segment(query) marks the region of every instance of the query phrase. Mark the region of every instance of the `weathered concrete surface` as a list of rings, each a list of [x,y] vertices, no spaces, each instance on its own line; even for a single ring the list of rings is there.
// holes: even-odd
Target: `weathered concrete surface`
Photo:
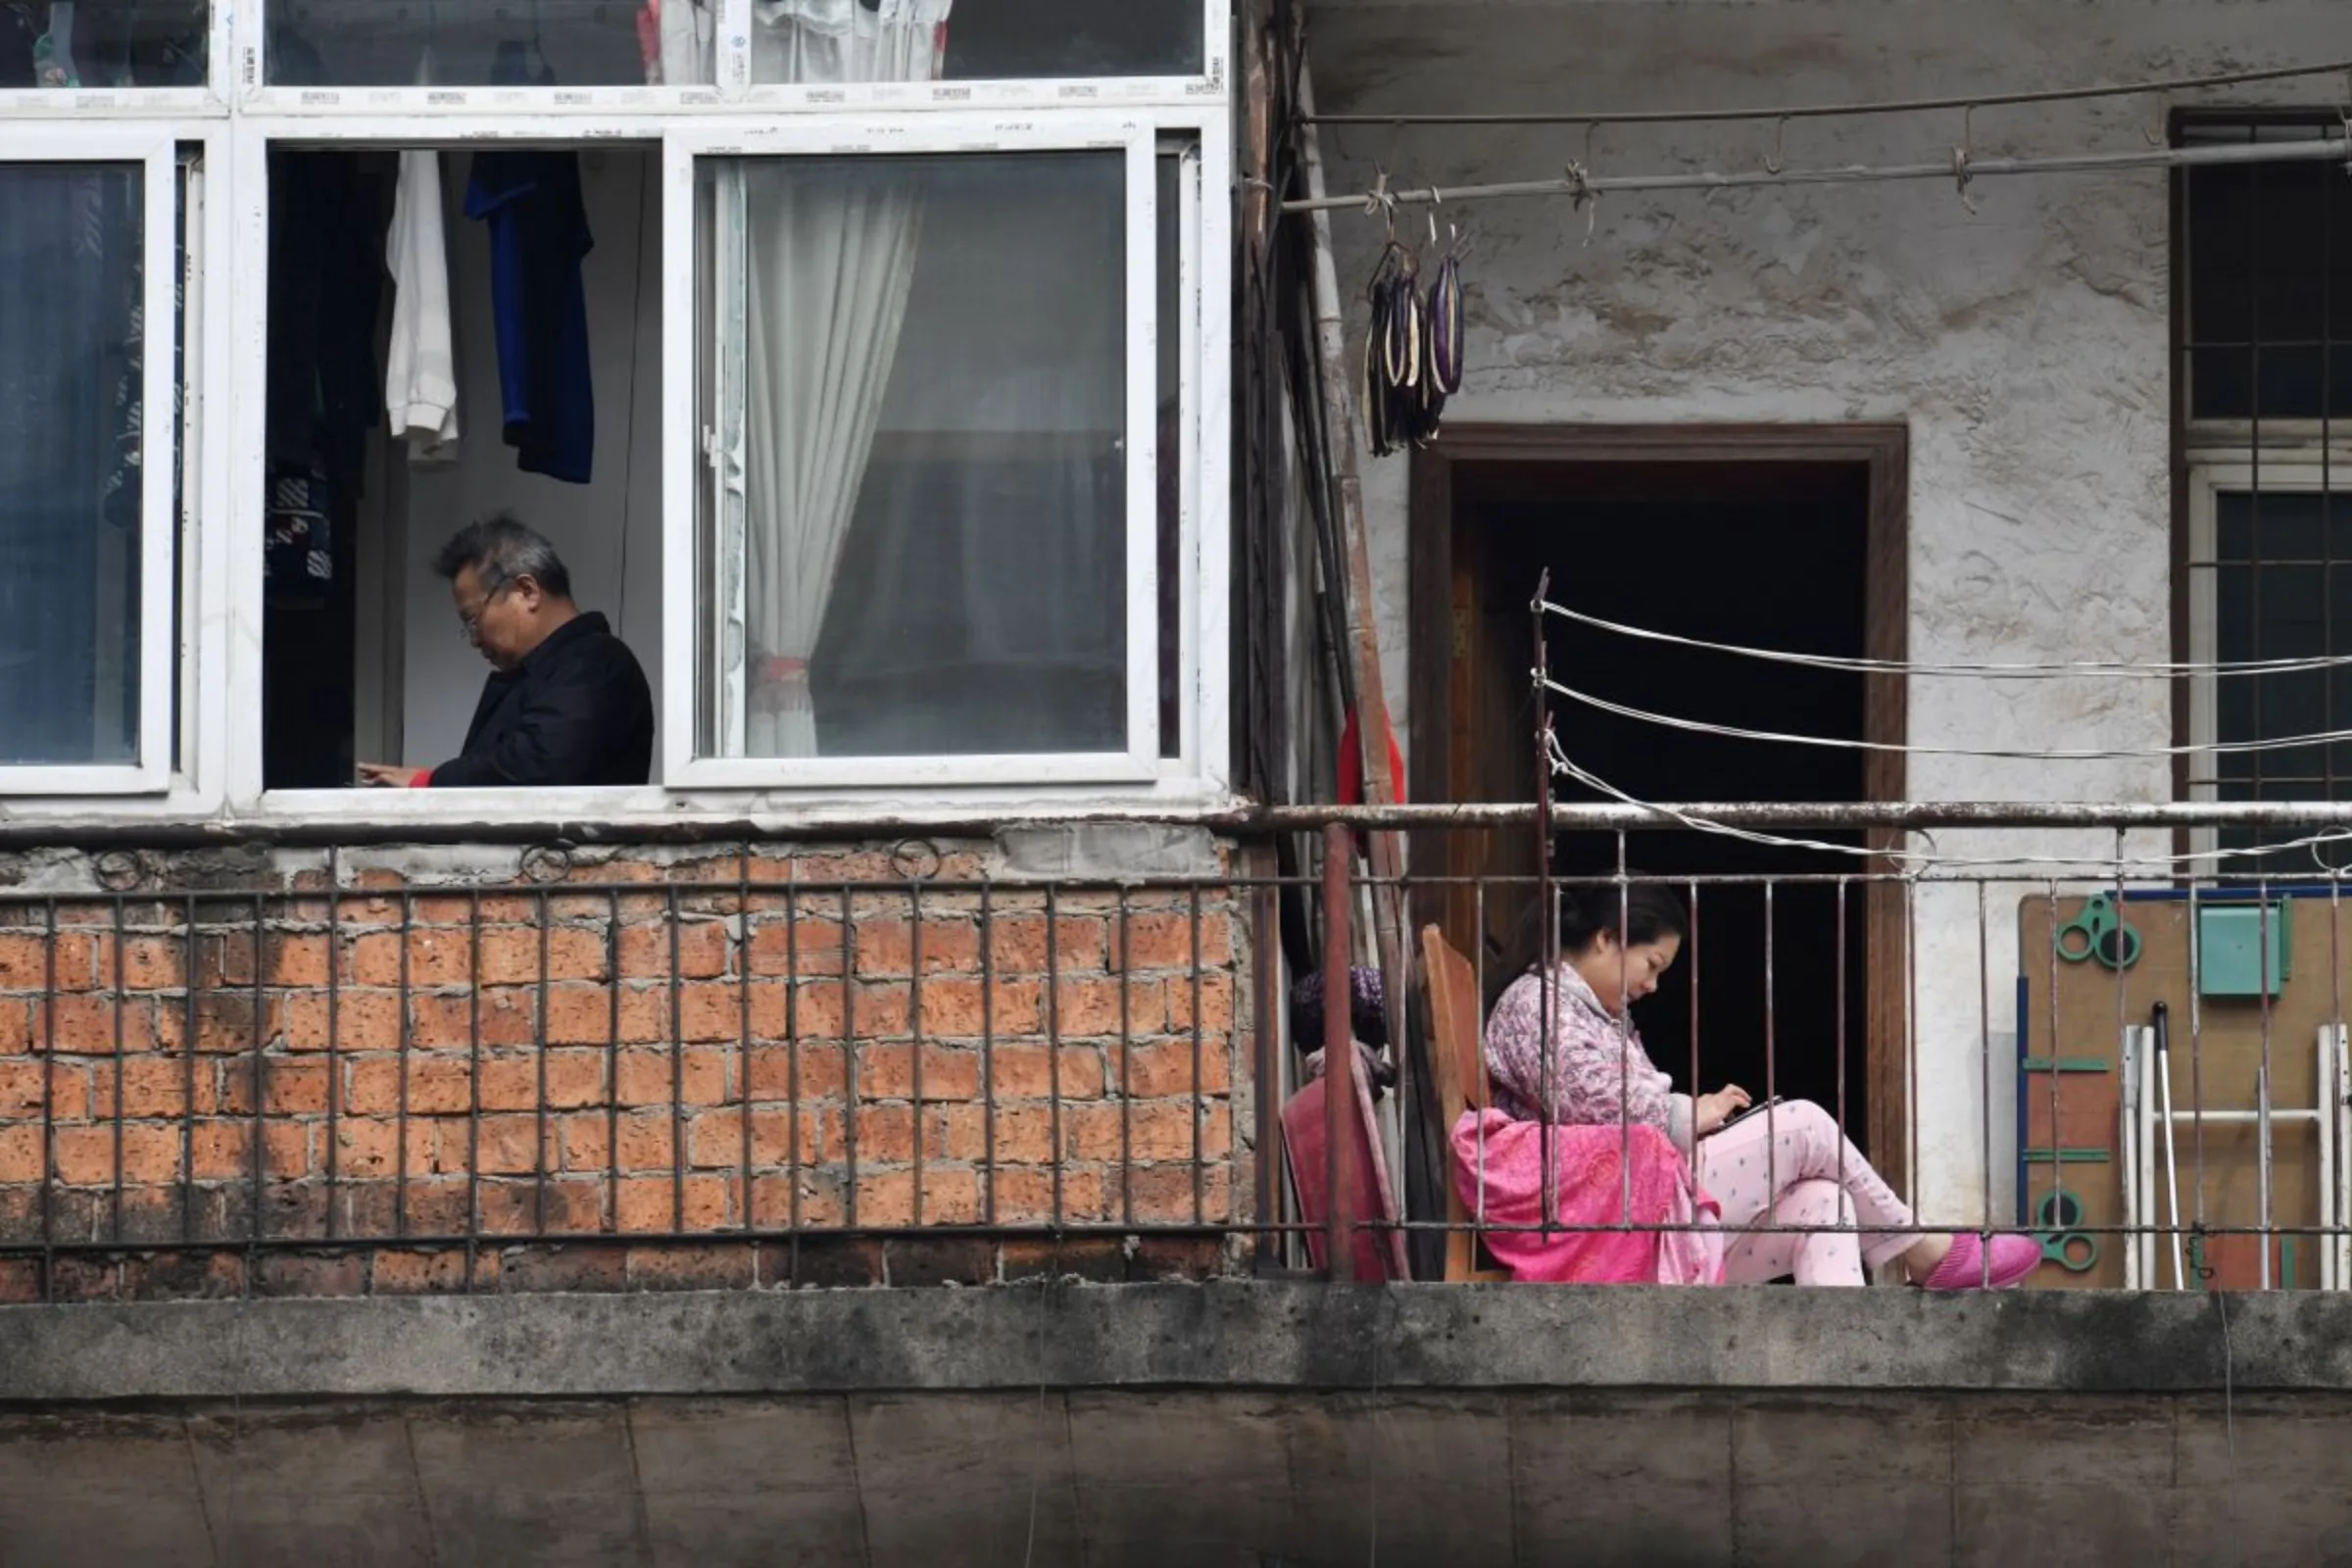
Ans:
[[[2213,1393],[2259,1390],[2352,1392],[2352,1298],[2309,1294],[2220,1296],[2064,1292],[1936,1298],[1909,1291],[1805,1292],[1768,1288],[1700,1291],[1439,1286],[1336,1289],[1303,1281],[1091,1287],[1072,1283],[979,1290],[699,1293],[193,1302],[0,1308],[0,1402],[403,1396],[538,1397],[1086,1389],[1246,1388],[1328,1392],[1482,1389],[1955,1390],[2039,1394]]]
[[[2323,1563],[2352,1558],[2352,1304],[2316,1295],[2183,1298],[2063,1294],[1930,1300],[1913,1293],[1423,1287],[1348,1289],[1267,1284],[81,1306],[0,1310],[0,1564],[622,1564],[1680,1563]]]

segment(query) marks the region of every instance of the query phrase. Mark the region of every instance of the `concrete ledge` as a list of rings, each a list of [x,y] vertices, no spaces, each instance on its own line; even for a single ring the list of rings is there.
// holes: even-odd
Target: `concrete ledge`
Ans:
[[[1339,1392],[1419,1390],[1955,1391],[2076,1394],[2352,1391],[2352,1298],[2316,1295],[2184,1296],[2079,1292],[1931,1298],[1909,1291],[1680,1290],[1432,1286],[1341,1288],[1288,1281],[1092,1287],[1071,1283],[1003,1288],[228,1301],[0,1307],[0,1402],[407,1396],[548,1397],[1217,1388]]]

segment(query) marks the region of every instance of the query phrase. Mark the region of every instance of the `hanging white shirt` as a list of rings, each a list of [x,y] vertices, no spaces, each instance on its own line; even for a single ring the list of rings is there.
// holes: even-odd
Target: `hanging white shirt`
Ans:
[[[389,348],[386,400],[393,436],[409,438],[414,462],[453,460],[459,431],[448,261],[438,152],[407,149],[400,154],[395,207],[387,239],[386,262],[394,280],[395,297]]]

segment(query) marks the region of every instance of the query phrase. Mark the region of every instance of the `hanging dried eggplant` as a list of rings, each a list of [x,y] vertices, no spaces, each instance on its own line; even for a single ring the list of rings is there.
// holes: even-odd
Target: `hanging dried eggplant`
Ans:
[[[1463,372],[1463,295],[1457,254],[1449,253],[1441,263],[1428,291],[1427,312],[1429,323],[1431,378],[1442,398],[1460,391]]]

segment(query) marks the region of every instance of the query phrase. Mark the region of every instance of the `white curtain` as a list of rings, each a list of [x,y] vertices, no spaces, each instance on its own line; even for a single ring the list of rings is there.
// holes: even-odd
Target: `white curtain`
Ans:
[[[747,352],[744,444],[744,635],[748,642],[742,752],[754,757],[814,757],[819,748],[807,667],[823,623],[895,363],[913,272],[922,210],[920,190],[888,163],[797,169],[790,163],[747,174],[744,190]],[[754,79],[801,84],[935,80],[941,67],[947,0],[755,0]]]

